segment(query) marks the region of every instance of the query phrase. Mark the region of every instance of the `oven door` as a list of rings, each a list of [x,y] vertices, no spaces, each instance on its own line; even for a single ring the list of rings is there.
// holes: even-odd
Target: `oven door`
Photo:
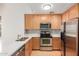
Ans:
[[[41,38],[41,46],[52,46],[52,38]]]

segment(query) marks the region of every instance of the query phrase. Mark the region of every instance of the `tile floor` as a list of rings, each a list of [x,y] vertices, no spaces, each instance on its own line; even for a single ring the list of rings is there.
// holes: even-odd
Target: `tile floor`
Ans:
[[[32,51],[31,57],[32,56],[61,56],[61,51],[41,51],[37,50],[39,51]]]

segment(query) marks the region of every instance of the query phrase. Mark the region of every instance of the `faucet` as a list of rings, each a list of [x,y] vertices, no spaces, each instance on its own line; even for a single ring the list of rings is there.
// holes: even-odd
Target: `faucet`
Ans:
[[[18,34],[17,37],[17,39],[20,39],[21,35]]]

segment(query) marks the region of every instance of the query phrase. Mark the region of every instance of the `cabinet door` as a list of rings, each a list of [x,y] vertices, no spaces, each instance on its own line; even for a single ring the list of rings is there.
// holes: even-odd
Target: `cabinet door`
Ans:
[[[32,40],[29,40],[25,45],[25,56],[30,56],[32,51]]]
[[[31,48],[36,49],[40,49],[40,38],[38,37],[33,37],[32,39],[32,43],[33,47]]]
[[[36,15],[31,15],[33,16],[32,23],[32,29],[40,29],[40,16],[35,14]]]
[[[73,6],[72,6],[69,11],[69,19],[73,19],[74,18],[79,17],[79,13],[78,10],[79,12],[78,7],[79,9],[78,4],[77,4]]]
[[[29,42],[29,55],[31,55],[32,51],[32,38]]]
[[[58,37],[53,37],[52,41],[53,49],[60,50],[61,48],[61,39]]]
[[[41,14],[40,17],[40,18],[41,21],[39,22],[44,23],[50,23],[50,14]]]
[[[32,29],[32,15],[27,15],[29,14],[25,15],[25,29]]]
[[[25,45],[25,56],[29,56],[29,43],[28,41]]]
[[[68,19],[69,15],[69,11],[66,11],[66,12],[62,14],[62,22],[68,21],[69,17]]]
[[[51,28],[54,29],[61,29],[61,15],[55,15],[51,16]]]

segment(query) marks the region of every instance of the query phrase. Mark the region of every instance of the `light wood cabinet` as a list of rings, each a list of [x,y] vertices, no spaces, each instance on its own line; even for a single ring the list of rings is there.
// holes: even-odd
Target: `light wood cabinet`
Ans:
[[[61,15],[52,15],[51,18],[51,28],[54,29],[61,29]]]
[[[65,12],[62,14],[62,22],[74,19],[74,18],[78,18],[79,16],[79,4],[76,4],[74,5]]]
[[[32,40],[29,40],[25,45],[25,56],[30,56],[32,51]]]
[[[29,55],[31,55],[32,51],[32,38],[29,42]]]
[[[43,23],[50,23],[51,21],[51,19],[49,18],[51,18],[50,15],[51,14],[40,14],[40,22]]]
[[[62,22],[68,21],[69,19],[69,11],[66,11],[66,12],[62,14]]]
[[[58,48],[58,50],[61,49],[61,41],[60,37],[53,37],[52,42],[52,46],[53,44],[52,48],[57,50]]]
[[[25,56],[29,56],[29,42],[25,44]]]
[[[69,19],[71,19],[79,17],[79,9],[77,8],[79,8],[78,4],[76,4],[70,8],[69,11]]]
[[[31,16],[33,17],[32,20],[32,29],[40,29],[40,15],[35,15],[37,14]]]
[[[25,29],[30,30],[28,29],[32,29],[32,15],[28,14],[27,16],[25,13]]]
[[[61,15],[53,15],[53,16],[49,14],[30,14],[28,15],[29,14],[25,15],[25,29],[40,29],[40,23],[51,23],[51,28],[54,29],[60,29],[61,25]]]
[[[33,14],[32,17],[33,17],[32,20],[32,29],[40,29],[40,23],[49,23],[50,21],[50,15],[48,14]]]
[[[32,40],[32,46],[33,44],[32,49],[40,49],[40,38],[38,37],[33,37]]]

